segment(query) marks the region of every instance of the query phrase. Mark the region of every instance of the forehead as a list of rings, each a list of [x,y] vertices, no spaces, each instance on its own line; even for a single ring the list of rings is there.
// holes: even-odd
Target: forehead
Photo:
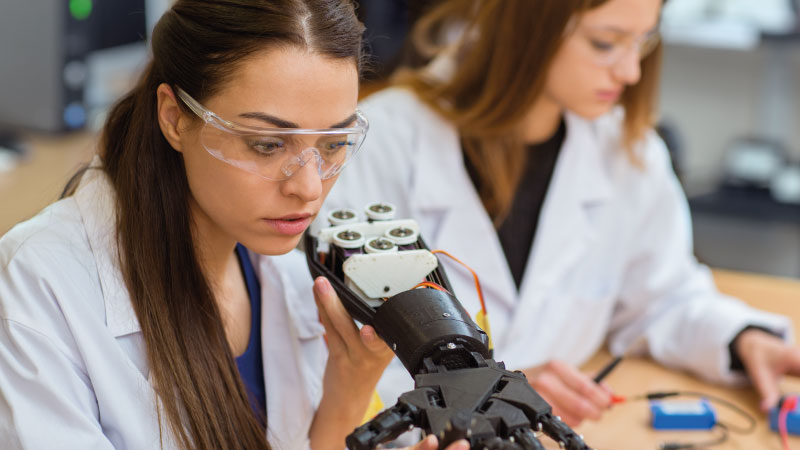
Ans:
[[[358,74],[354,59],[333,58],[308,51],[302,48],[288,46],[258,52],[240,63],[219,92],[205,102],[208,108],[226,118],[235,119],[240,114],[250,112],[261,112],[294,122],[305,128],[324,128],[347,117],[355,110],[358,97]]]
[[[655,28],[658,22],[663,0],[610,0],[584,13],[581,19],[581,23],[591,27],[604,28],[630,34],[642,34]]]

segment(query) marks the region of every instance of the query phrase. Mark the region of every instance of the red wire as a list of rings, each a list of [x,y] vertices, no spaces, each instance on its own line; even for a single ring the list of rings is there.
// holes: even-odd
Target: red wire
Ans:
[[[785,450],[790,450],[788,438],[787,421],[787,417],[789,412],[794,410],[798,402],[798,398],[794,396],[786,398],[780,408],[778,419],[778,426],[783,448]]]
[[[443,250],[432,250],[431,253],[435,254],[439,253],[447,256],[467,269],[471,272],[474,278],[479,299],[481,307],[481,311],[486,315],[487,313],[484,299],[479,279],[475,271],[467,265],[458,259],[447,252]]]

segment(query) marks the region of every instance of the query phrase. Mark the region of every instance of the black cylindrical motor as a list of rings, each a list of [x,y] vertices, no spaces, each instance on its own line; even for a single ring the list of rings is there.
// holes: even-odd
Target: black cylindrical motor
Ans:
[[[492,358],[488,346],[488,336],[474,322],[455,297],[446,292],[433,289],[412,289],[398,294],[388,299],[376,312],[373,325],[380,335],[393,349],[400,360],[412,375],[423,373],[423,359],[427,357],[437,357],[436,364],[444,365],[449,371],[470,367],[475,359],[470,357],[471,352],[478,352],[486,359]]]

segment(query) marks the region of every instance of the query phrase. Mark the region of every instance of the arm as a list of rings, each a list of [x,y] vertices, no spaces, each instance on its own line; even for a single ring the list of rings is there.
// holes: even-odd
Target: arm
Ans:
[[[112,445],[103,433],[99,420],[96,400],[89,381],[80,367],[55,345],[49,337],[35,330],[14,321],[5,319],[0,322],[0,431],[5,443],[3,448],[12,449],[45,448],[76,449],[113,449]]]
[[[3,449],[43,449],[47,448],[109,450],[114,447],[104,434],[100,421],[96,397],[90,380],[57,300],[58,287],[51,284],[41,275],[51,258],[55,258],[60,249],[52,245],[24,252],[6,240],[0,251],[0,433]],[[76,270],[63,275],[64,267],[58,266],[57,270],[73,285],[80,285],[81,281],[75,278]]]
[[[764,327],[790,339],[791,328],[786,318],[759,311],[717,291],[709,270],[694,259],[692,252],[691,223],[686,199],[671,168],[662,142],[652,135],[647,142],[645,168],[637,188],[639,193],[631,207],[633,220],[636,225],[631,231],[629,258],[622,283],[621,296],[611,327],[610,344],[613,353],[621,354],[628,350],[646,350],[658,361],[668,366],[690,370],[711,381],[724,382],[742,381],[742,376],[730,370],[729,345],[736,335],[748,325]]]
[[[313,450],[328,449],[340,450],[344,447],[345,437],[363,421],[371,397],[379,378],[394,355],[369,325],[365,326],[359,331],[347,313],[327,280],[318,277],[314,285],[314,293],[322,322],[325,327],[329,351],[329,357],[323,379],[323,396],[311,427],[310,436],[311,446]]]

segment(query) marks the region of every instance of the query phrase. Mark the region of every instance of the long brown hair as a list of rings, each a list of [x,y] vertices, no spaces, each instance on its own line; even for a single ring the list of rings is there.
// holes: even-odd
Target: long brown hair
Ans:
[[[455,57],[459,69],[449,78],[443,81],[432,78],[425,68],[400,70],[393,79],[394,83],[410,86],[421,99],[454,124],[459,131],[464,153],[476,170],[482,189],[479,194],[486,210],[498,227],[507,214],[525,166],[527,153],[517,133],[518,124],[543,91],[548,67],[562,44],[572,21],[582,13],[603,4],[606,0],[444,0],[419,20],[412,31],[412,41],[418,52],[432,56],[443,49],[436,43],[453,23],[465,26]],[[634,146],[653,124],[660,70],[661,45],[642,61],[642,76],[640,82],[626,89],[620,101],[626,111],[622,143],[634,164],[638,164],[633,151]]]
[[[164,420],[183,449],[269,449],[264,428],[252,411],[225,334],[219,308],[197,256],[193,242],[194,229],[189,207],[190,191],[181,154],[170,147],[158,126],[156,89],[162,83],[178,86],[201,102],[218,92],[244,59],[263,49],[278,45],[296,46],[333,58],[346,58],[361,66],[363,26],[357,20],[350,0],[178,0],[157,24],[152,36],[152,59],[136,87],[112,108],[101,137],[103,164],[116,193],[117,233],[122,273],[146,343],[148,362],[164,418],[159,411],[162,434]]]

